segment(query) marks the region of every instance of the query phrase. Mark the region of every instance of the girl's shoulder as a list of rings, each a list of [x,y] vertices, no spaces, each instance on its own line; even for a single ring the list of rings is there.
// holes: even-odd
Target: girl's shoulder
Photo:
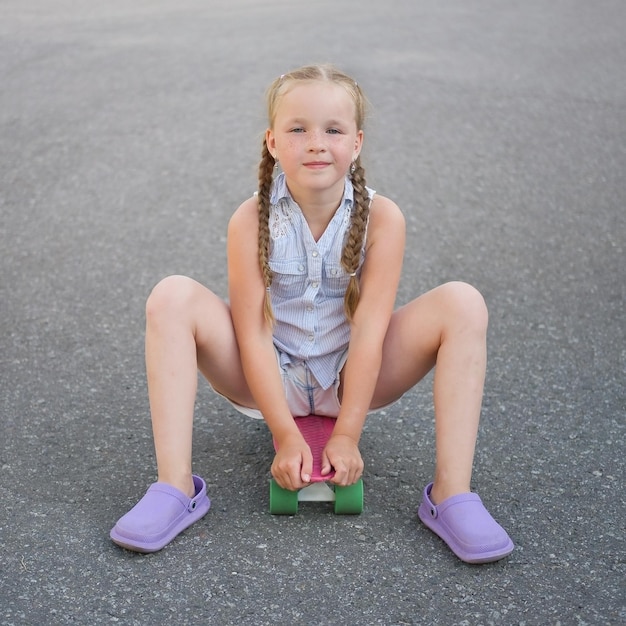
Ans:
[[[392,208],[399,211],[400,210],[397,204],[391,199],[376,192],[372,195],[371,206],[371,210],[375,210],[375,207],[381,207],[383,210],[386,206],[388,208]]]
[[[396,203],[390,199],[379,194],[375,194],[372,199],[370,207],[370,211],[368,231],[371,235],[372,230],[380,229],[399,228],[404,228],[405,222],[402,212]]]
[[[229,227],[246,227],[253,224],[258,226],[258,203],[256,195],[254,195],[243,202],[233,213],[229,221]]]
[[[389,255],[385,251],[404,248],[406,229],[404,216],[396,203],[386,197],[376,194],[372,199],[368,221],[366,247],[368,253],[374,248],[383,250],[382,254],[392,258],[393,254]]]

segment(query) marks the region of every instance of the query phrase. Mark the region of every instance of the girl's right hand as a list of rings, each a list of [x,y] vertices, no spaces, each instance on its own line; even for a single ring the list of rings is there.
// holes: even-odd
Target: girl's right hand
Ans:
[[[294,491],[303,488],[309,484],[313,466],[313,461],[311,452],[309,447],[302,436],[298,434],[297,436],[291,436],[280,442],[271,469],[272,476],[280,486],[286,489]]]

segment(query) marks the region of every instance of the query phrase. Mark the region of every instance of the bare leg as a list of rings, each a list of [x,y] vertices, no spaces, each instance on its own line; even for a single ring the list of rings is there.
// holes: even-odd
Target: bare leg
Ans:
[[[254,406],[241,369],[238,349],[228,306],[217,296],[193,280],[180,276],[172,276],[161,281],[154,289],[146,304],[146,367],[159,481],[169,483],[191,497],[194,493],[191,465],[193,418],[199,368],[219,391],[244,405]]]
[[[423,295],[395,312],[391,320],[384,346],[383,363],[372,406],[381,406],[396,399],[417,383],[431,368],[435,365],[434,392],[436,448],[436,471],[431,497],[436,504],[453,495],[469,491],[475,445],[479,421],[486,364],[486,347],[487,311],[482,297],[475,289],[464,283],[448,283]]]

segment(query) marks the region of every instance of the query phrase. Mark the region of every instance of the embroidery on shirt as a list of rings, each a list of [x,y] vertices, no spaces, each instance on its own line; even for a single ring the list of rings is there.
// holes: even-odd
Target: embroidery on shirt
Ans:
[[[343,210],[342,229],[348,230],[349,225],[351,220],[352,214],[352,209],[353,205],[352,202],[344,204]]]
[[[289,202],[282,199],[278,204],[273,206],[270,212],[269,226],[271,238],[274,240],[287,236],[289,231],[289,227],[292,222],[292,209],[289,204]]]

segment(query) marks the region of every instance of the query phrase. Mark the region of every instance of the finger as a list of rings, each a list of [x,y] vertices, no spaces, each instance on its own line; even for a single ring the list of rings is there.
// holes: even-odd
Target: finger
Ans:
[[[349,484],[353,484],[357,483],[360,478],[361,478],[363,473],[364,465],[362,461],[356,465],[350,475],[350,480]]]
[[[350,474],[350,475],[348,484],[351,485],[355,484],[359,479],[361,475],[361,472],[357,469]]]
[[[325,450],[322,453],[322,455],[321,474],[325,476],[326,475],[330,473],[332,471],[333,467],[327,454]]]
[[[291,488],[287,483],[284,478],[282,474],[272,471],[272,475],[274,479],[279,486],[284,489],[291,489]]]
[[[348,485],[348,477],[349,475],[348,470],[344,462],[340,460],[336,462],[334,468],[335,474],[331,482],[337,485],[344,486]]]
[[[298,489],[298,484],[300,483],[299,474],[299,465],[294,468],[292,468],[290,463],[283,461],[275,461],[272,466],[272,474],[276,481],[281,487],[292,491]],[[294,481],[294,475],[296,478]]]
[[[272,464],[271,472],[272,476],[276,482],[281,488],[286,489],[290,489],[286,482],[282,473],[278,470],[279,469]]]
[[[292,490],[297,490],[302,488],[310,482],[310,474],[312,470],[305,472],[304,468],[305,462],[303,458],[298,462],[290,464],[288,471],[289,480]],[[312,467],[312,459],[310,463]]]
[[[313,469],[313,459],[309,449],[308,453],[303,453],[300,475],[301,480],[304,484],[308,484],[311,480],[311,476]]]

